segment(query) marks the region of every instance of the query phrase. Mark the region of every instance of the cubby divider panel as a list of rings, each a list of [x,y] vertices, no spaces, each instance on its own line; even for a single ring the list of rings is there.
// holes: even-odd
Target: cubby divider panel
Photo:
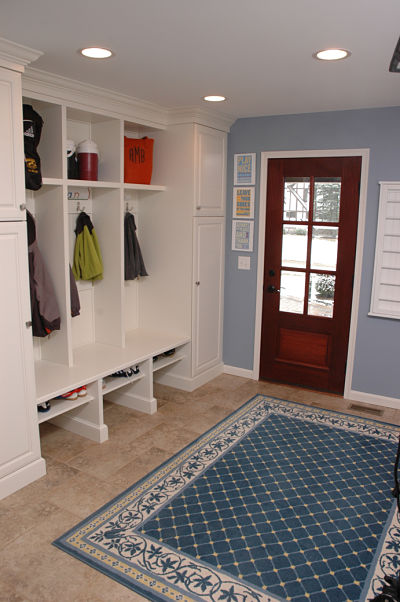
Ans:
[[[101,251],[103,264],[103,279],[93,282],[94,296],[95,328],[95,336],[96,342],[118,346],[124,346],[123,309],[123,234],[121,189],[92,189],[92,198],[93,224],[97,234]]]
[[[64,219],[63,186],[43,186],[40,190],[36,191],[34,199],[37,243],[53,285],[59,308],[61,321],[60,330],[52,332],[49,336],[41,339],[41,359],[68,365],[72,365],[71,332],[71,312],[68,257],[67,224]]]

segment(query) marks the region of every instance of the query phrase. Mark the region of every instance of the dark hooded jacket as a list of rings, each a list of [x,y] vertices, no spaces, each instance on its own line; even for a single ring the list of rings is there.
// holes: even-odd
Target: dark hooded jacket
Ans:
[[[53,331],[60,329],[60,313],[53,285],[38,247],[36,239],[36,225],[33,217],[27,210],[27,221],[29,266],[30,288],[33,335],[39,337],[45,337]]]
[[[147,276],[148,274],[146,270],[140,247],[136,233],[136,227],[134,215],[129,212],[125,213],[124,226],[124,244],[125,266],[125,280],[133,280],[140,276]]]

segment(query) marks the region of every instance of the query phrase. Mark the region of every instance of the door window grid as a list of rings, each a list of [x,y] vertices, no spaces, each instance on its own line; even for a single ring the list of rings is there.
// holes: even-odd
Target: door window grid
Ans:
[[[336,269],[339,229],[341,178],[316,178],[312,177],[285,178],[284,185],[280,298],[279,311],[331,318],[333,317]]]

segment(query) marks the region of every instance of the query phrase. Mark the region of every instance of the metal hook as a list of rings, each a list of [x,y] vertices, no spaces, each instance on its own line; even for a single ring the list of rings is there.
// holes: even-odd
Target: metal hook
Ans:
[[[126,204],[126,212],[129,213],[127,212],[131,212],[133,211],[133,207],[131,208],[129,208],[129,205],[127,201]]]
[[[77,212],[81,212],[85,211],[85,207],[84,205],[81,209],[80,205],[80,201],[77,202],[76,210]]]

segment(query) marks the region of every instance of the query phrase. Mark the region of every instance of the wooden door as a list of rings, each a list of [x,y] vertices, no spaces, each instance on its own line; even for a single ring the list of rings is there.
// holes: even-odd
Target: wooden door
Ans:
[[[351,311],[358,214],[361,157],[275,159],[268,161],[266,237],[260,367],[260,378],[272,380],[340,393],[344,390],[345,374]]]

